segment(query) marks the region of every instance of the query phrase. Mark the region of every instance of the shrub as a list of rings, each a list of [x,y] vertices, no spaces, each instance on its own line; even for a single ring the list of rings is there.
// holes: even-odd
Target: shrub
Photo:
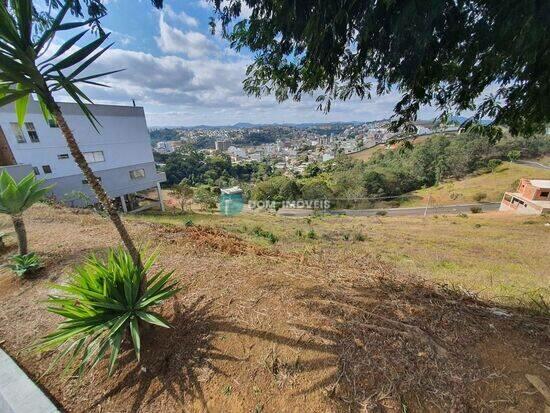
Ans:
[[[184,227],[192,227],[194,224],[192,220],[190,219],[186,221],[185,221],[184,225],[186,226]]]
[[[49,311],[65,318],[54,332],[42,338],[34,347],[38,351],[57,349],[60,353],[53,362],[55,364],[65,359],[65,372],[76,372],[81,375],[94,367],[109,351],[109,375],[114,370],[120,350],[123,337],[128,331],[138,361],[140,360],[141,344],[139,326],[141,322],[169,328],[168,322],[150,309],[174,295],[179,289],[176,282],[171,282],[172,272],[159,271],[147,281],[144,292],[140,290],[141,280],[147,276],[157,256],[152,255],[145,261],[142,270],[134,264],[129,253],[121,248],[109,251],[106,261],[102,261],[94,256],[89,257],[84,265],[76,268],[68,284],[54,286],[62,295],[50,295],[47,301]]]
[[[343,235],[343,240],[348,241],[350,237],[351,236],[347,233],[346,233],[344,234]]]
[[[473,198],[475,202],[480,202],[485,199],[487,198],[487,194],[483,192],[479,192],[475,194],[474,194]]]
[[[27,209],[35,203],[43,198],[48,191],[53,187],[51,186],[43,186],[44,180],[37,180],[33,172],[18,182],[17,183],[5,169],[0,175],[0,213],[4,213],[11,216],[18,242],[20,255],[24,255],[28,253],[27,236],[22,214]]]
[[[503,162],[499,159],[492,159],[488,161],[487,165],[489,169],[494,173],[497,168],[497,167],[501,165],[502,163]]]
[[[263,230],[262,228],[258,226],[253,229],[253,234],[259,237],[265,238],[266,239],[272,244],[276,243],[278,241],[278,237],[274,234],[272,232]]]
[[[470,210],[473,214],[477,214],[482,212],[482,208],[478,206],[472,206],[470,209]]]
[[[295,232],[296,236],[300,238],[304,237],[303,236],[303,233],[301,229],[297,229]]]
[[[353,240],[361,242],[366,240],[366,239],[365,235],[360,232],[355,232],[353,235]]]
[[[307,235],[306,235],[308,239],[317,239],[317,235],[315,231],[312,229],[308,231]]]
[[[27,274],[31,274],[37,270],[41,267],[40,258],[34,253],[33,252],[26,254],[18,254],[11,257],[11,262],[13,263],[6,265],[15,272],[17,276],[22,277]]]
[[[520,158],[521,154],[522,153],[518,150],[512,150],[508,152],[507,156],[510,161],[510,162],[514,162],[518,160]]]
[[[381,211],[377,211],[376,214],[378,216],[385,216],[389,213],[388,212],[384,210],[379,210]]]

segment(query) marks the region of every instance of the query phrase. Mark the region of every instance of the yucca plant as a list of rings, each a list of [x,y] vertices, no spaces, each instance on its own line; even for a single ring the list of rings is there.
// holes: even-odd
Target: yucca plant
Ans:
[[[141,268],[136,265],[127,251],[120,249],[109,250],[107,259],[103,261],[92,255],[83,266],[76,268],[68,284],[53,286],[62,294],[49,296],[47,302],[49,311],[65,318],[54,332],[41,339],[34,347],[40,351],[57,349],[61,352],[52,363],[65,362],[65,372],[76,372],[80,375],[92,368],[109,353],[109,375],[115,367],[124,336],[129,336],[132,342],[137,360],[140,360],[141,343],[139,326],[141,322],[168,328],[169,324],[162,316],[152,311],[153,308],[172,296],[178,291],[177,282],[171,281],[173,272],[158,271],[146,284],[146,288],[142,293],[140,283],[150,269],[156,259],[155,255],[150,256]]]
[[[102,48],[109,35],[100,30],[97,38],[79,48],[75,46],[91,30],[87,28],[72,37],[55,50],[50,50],[58,33],[80,28],[97,22],[97,18],[84,21],[65,23],[63,22],[69,10],[78,10],[80,2],[70,0],[52,2],[53,7],[62,5],[56,17],[47,22],[47,29],[41,31],[42,25],[33,25],[34,8],[31,0],[10,0],[8,8],[8,1],[0,1],[0,107],[14,102],[18,121],[21,125],[24,121],[30,94],[36,95],[45,118],[56,122],[64,137],[74,159],[116,228],[123,242],[137,265],[141,265],[139,253],[128,233],[115,207],[85,159],[70,128],[53,96],[55,92],[64,91],[74,100],[96,129],[99,124],[92,111],[86,106],[85,102],[93,103],[78,85],[107,86],[97,82],[98,78],[118,72],[117,70],[92,75],[84,73],[112,44]]]
[[[15,231],[17,235],[20,256],[28,253],[28,246],[25,226],[23,220],[22,213],[36,202],[43,198],[46,193],[53,187],[51,186],[44,186],[44,180],[37,180],[33,172],[17,183],[5,169],[0,175],[0,213],[8,214],[11,216]]]
[[[22,277],[29,273],[33,273],[41,267],[41,263],[39,257],[33,252],[27,254],[21,255],[22,254],[15,255],[10,258],[11,264],[6,265],[15,272],[17,276]]]

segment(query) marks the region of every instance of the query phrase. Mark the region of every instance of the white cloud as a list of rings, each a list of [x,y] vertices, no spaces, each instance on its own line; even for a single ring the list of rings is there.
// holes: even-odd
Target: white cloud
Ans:
[[[216,52],[217,48],[213,41],[200,32],[192,31],[184,32],[166,23],[162,14],[159,18],[159,28],[160,32],[159,36],[155,38],[157,44],[162,51],[166,53],[181,53],[186,55],[191,58],[199,58]]]
[[[242,82],[249,59],[241,58],[223,62],[216,57],[205,57],[191,59],[173,55],[161,56],[121,49],[111,49],[100,58],[86,74],[97,73],[126,67],[124,72],[109,76],[101,82],[110,84],[111,88],[85,87],[85,91],[95,102],[128,105],[134,98],[138,105],[144,105],[149,125],[153,126],[210,124],[215,125],[243,122],[263,123],[322,122],[379,119],[390,116],[398,96],[395,92],[389,95],[374,98],[370,101],[354,99],[347,102],[335,102],[329,115],[316,110],[317,105],[313,97],[305,96],[301,102],[287,101],[279,104],[271,95],[260,99],[246,96],[242,89]],[[429,109],[426,116],[433,112]]]
[[[193,17],[182,11],[178,13],[173,10],[170,6],[166,4],[163,8],[163,14],[167,17],[174,21],[178,21],[188,26],[194,27],[198,27],[198,20]]]

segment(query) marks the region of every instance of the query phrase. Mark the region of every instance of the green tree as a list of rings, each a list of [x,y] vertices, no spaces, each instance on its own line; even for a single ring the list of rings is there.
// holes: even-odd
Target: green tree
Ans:
[[[116,208],[88,164],[77,143],[74,135],[53,95],[54,92],[63,91],[74,100],[96,129],[98,125],[97,119],[84,102],[93,103],[76,84],[105,86],[96,81],[101,77],[118,71],[114,71],[90,75],[84,73],[110,46],[102,48],[109,35],[100,30],[98,38],[76,50],[72,49],[90,29],[85,29],[68,40],[56,49],[49,58],[44,58],[44,54],[54,43],[55,37],[58,33],[86,26],[97,20],[63,23],[68,11],[77,4],[70,0],[64,2],[59,12],[43,31],[33,28],[35,12],[31,0],[11,0],[9,10],[5,2],[0,2],[0,107],[14,102],[18,121],[21,125],[24,121],[30,94],[36,94],[45,119],[49,121],[55,121],[63,134],[72,156],[79,167],[116,228],[124,244],[137,265],[140,265],[140,255],[120,217]],[[89,0],[84,3],[90,5],[97,2]],[[62,2],[52,1],[55,5],[60,6]]]
[[[232,47],[238,50],[247,48],[255,55],[254,62],[249,66],[244,84],[245,91],[256,96],[272,93],[278,100],[299,99],[304,95],[321,92],[318,96],[319,106],[328,111],[334,99],[369,98],[373,92],[380,95],[399,90],[402,95],[394,110],[398,116],[393,124],[395,129],[415,120],[420,107],[429,104],[442,108],[443,114],[475,108],[475,122],[487,117],[494,118],[494,125],[507,125],[512,133],[530,134],[543,130],[545,124],[550,122],[550,67],[548,56],[550,48],[550,1],[508,0],[495,1],[479,0],[401,1],[353,0],[212,0],[221,23],[223,35],[230,39]],[[488,95],[476,106],[476,101],[488,87],[494,87],[496,92]],[[496,138],[503,132],[497,128],[481,128]],[[241,16],[245,4],[250,11],[246,19]]]
[[[201,185],[194,190],[194,201],[201,205],[202,210],[210,210],[216,208],[218,200],[218,197],[213,188],[207,185]]]
[[[187,203],[193,198],[194,192],[193,188],[185,181],[183,181],[173,187],[170,194],[176,198],[180,200],[180,207],[182,212],[184,211]]]
[[[507,156],[510,161],[511,162],[515,162],[520,158],[521,154],[522,153],[518,150],[512,150],[507,153]]]
[[[17,182],[4,170],[0,175],[0,212],[11,216],[15,232],[18,240],[19,254],[25,256],[28,252],[28,247],[26,231],[24,221],[22,215],[25,210],[41,199],[53,186],[43,186],[44,180],[37,180],[33,172],[18,182]]]
[[[332,193],[325,180],[318,177],[313,178],[305,179],[302,186],[302,195],[305,200],[322,200],[331,198],[333,194]]]
[[[297,183],[294,179],[288,178],[280,187],[279,192],[279,196],[285,201],[290,201],[299,199],[300,195],[301,195],[301,191]]]

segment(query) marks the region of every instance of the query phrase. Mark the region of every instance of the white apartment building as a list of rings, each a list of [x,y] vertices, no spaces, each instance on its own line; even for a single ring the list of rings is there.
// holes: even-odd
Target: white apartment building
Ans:
[[[148,129],[142,107],[102,105],[89,105],[90,109],[100,122],[99,134],[93,127],[77,105],[73,103],[60,103],[62,112],[90,166],[111,198],[116,202],[123,211],[133,211],[145,209],[155,204],[163,206],[159,183],[166,180],[165,174],[157,172],[153,158]],[[18,180],[32,171],[40,178],[45,178],[48,184],[55,184],[51,194],[60,201],[67,201],[71,194],[85,194],[84,201],[80,196],[76,204],[98,202],[94,194],[80,170],[74,161],[64,138],[57,125],[46,122],[37,103],[31,100],[23,128],[18,125],[13,105],[8,105],[0,108],[0,170],[6,169]]]

